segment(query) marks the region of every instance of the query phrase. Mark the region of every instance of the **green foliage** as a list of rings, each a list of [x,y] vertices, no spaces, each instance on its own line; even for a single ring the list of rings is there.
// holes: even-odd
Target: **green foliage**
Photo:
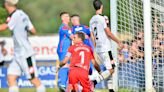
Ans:
[[[2,7],[0,7],[0,24],[7,22],[6,21],[7,15],[8,15],[6,10]],[[10,35],[10,32],[8,31],[4,31],[0,33],[0,36],[6,36]],[[0,6],[2,6],[1,4]]]
[[[89,21],[90,19],[95,13],[92,3],[93,0],[20,0],[18,7],[22,9],[30,16],[31,20],[36,28],[39,35],[52,34],[54,34],[58,32],[58,27],[60,26],[61,22],[60,18],[59,16],[60,12],[65,11],[69,12],[71,14],[77,13],[78,14],[81,16],[81,23],[87,25],[89,25]],[[109,16],[109,0],[102,0],[102,1],[104,5],[104,14]],[[0,12],[1,14],[1,9]]]
[[[5,9],[1,7],[0,8],[0,24],[1,24],[5,22],[7,17],[7,13]]]

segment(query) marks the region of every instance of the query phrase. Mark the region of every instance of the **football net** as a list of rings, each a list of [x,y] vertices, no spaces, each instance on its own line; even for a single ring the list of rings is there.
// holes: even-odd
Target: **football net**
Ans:
[[[119,89],[124,90],[131,91],[135,91],[144,90],[145,86],[145,78],[144,59],[144,40],[143,15],[143,4],[142,0],[117,0],[117,29],[119,37],[122,41],[124,45],[124,49],[120,52],[119,52],[117,57],[118,57],[119,64],[118,67],[118,81]]]
[[[153,79],[153,86],[157,92],[164,92],[164,0],[151,0],[151,8],[152,20],[151,18],[152,26],[152,57]]]
[[[117,5],[116,9],[117,17],[117,29],[119,40],[120,38],[124,45],[124,49],[120,52],[119,51],[117,55],[118,61],[118,88],[119,90],[123,90],[126,92],[141,92],[145,91],[145,73],[144,48],[144,44],[146,44],[146,42],[144,42],[144,7],[143,0],[117,0],[116,5]],[[154,88],[157,92],[163,92],[164,90],[164,0],[151,0],[151,21],[152,27],[151,25],[152,33],[152,40],[151,38],[152,44],[152,74],[153,72],[152,80],[153,80],[152,84]]]

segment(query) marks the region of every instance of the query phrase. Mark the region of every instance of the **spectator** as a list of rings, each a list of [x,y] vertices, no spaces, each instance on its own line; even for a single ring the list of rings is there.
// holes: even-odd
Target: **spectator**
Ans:
[[[118,57],[119,62],[124,62],[125,61],[124,56],[121,52],[120,54],[119,52]]]
[[[129,43],[127,42],[122,42],[124,43],[124,47],[122,51],[122,52],[124,59],[128,59],[129,57]],[[122,57],[122,56],[121,55],[121,57]]]

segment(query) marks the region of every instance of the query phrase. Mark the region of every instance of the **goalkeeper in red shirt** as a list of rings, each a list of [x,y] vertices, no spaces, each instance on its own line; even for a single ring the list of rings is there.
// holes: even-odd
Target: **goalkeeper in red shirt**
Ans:
[[[60,64],[59,66],[62,67],[64,65],[70,60],[70,64],[69,79],[68,92],[73,91],[78,92],[78,83],[80,83],[82,87],[83,87],[82,92],[90,92],[91,90],[90,85],[91,87],[90,83],[88,75],[89,75],[90,62],[91,60],[93,64],[97,71],[100,72],[100,70],[99,66],[96,62],[94,58],[93,53],[90,47],[84,44],[83,42],[85,38],[85,37],[84,33],[80,32],[77,32],[74,36],[74,41],[73,39],[74,45],[70,46],[70,48],[69,48],[65,58],[64,59]]]

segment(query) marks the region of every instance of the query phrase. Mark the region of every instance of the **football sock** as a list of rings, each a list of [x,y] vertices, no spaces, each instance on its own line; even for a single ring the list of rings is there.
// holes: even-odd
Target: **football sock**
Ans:
[[[19,90],[18,86],[11,86],[13,87],[9,87],[9,92],[19,92]]]
[[[103,72],[96,78],[97,83],[102,82],[100,81],[105,80],[111,75],[109,71],[109,70],[107,70]]]
[[[46,89],[44,85],[40,85],[40,86],[36,88],[37,92],[46,92]]]

